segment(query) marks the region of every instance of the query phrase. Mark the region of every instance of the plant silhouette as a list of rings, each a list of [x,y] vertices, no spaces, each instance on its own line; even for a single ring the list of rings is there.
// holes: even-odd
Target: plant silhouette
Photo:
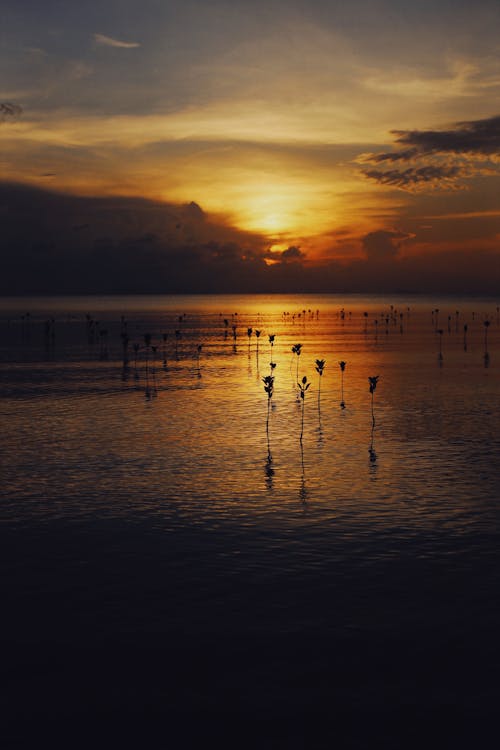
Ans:
[[[269,426],[269,422],[271,401],[274,391],[274,375],[268,375],[262,378],[264,385],[264,389],[268,396],[267,403],[266,430],[267,441],[268,457],[268,461],[271,461],[272,459],[270,448]]]
[[[307,382],[307,378],[305,375],[302,379],[302,381],[297,383],[300,392],[300,396],[302,405],[301,414],[301,425],[300,442],[302,443],[303,438],[304,422],[305,400],[305,395],[311,384]]]
[[[340,407],[345,410],[344,391],[344,373],[346,366],[346,362],[344,361],[339,361],[339,363],[341,374],[341,398]]]

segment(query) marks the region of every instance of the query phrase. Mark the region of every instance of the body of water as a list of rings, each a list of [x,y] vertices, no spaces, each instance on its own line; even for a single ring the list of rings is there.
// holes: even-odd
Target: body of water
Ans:
[[[310,705],[350,714],[358,708],[373,717],[409,708],[488,712],[495,703],[500,561],[500,320],[496,300],[288,296],[142,297],[8,299],[0,303],[0,346],[3,599],[11,656],[8,665],[8,697],[15,720],[28,704],[44,722],[57,705],[68,721],[131,709],[139,713],[221,716],[221,703],[243,722],[258,715],[261,729],[273,718]],[[263,389],[266,375],[274,376],[272,400]],[[287,726],[283,747],[294,747],[294,732]],[[297,386],[305,376],[308,388],[302,400]],[[315,364],[326,361],[321,379]],[[379,377],[373,395],[368,380]]]

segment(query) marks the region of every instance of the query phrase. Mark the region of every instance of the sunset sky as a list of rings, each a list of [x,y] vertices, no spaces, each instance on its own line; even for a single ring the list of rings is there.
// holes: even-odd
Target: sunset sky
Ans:
[[[354,0],[350,3],[321,0],[194,2],[187,0],[106,0],[78,3],[73,0],[4,0],[0,36],[0,214],[2,218],[3,293],[98,291],[378,291],[389,289],[494,293],[500,286],[500,6],[497,0],[418,0]]]

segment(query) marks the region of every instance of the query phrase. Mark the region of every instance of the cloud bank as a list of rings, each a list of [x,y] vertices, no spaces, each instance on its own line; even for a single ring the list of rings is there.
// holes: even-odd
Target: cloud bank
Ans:
[[[426,255],[409,255],[405,249],[410,234],[394,230],[381,230],[368,233],[358,240],[364,255],[348,262],[333,261],[314,263],[309,260],[307,250],[292,246],[280,252],[271,252],[266,239],[258,234],[244,233],[215,220],[195,203],[177,205],[124,197],[88,198],[67,195],[10,183],[0,183],[0,214],[2,225],[0,240],[0,294],[218,293],[255,292],[384,292],[482,294],[496,295],[500,286],[500,252],[479,247],[473,252],[436,252]]]

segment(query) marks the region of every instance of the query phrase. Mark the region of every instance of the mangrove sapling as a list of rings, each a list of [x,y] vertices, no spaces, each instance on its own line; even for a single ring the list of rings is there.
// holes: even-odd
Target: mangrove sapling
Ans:
[[[468,325],[466,324],[464,324],[463,329],[463,347],[464,351],[467,351],[467,337]]]
[[[296,356],[296,379],[298,382],[299,360],[301,354],[302,344],[299,343],[292,347],[292,352],[293,350]]]
[[[315,359],[315,368],[318,373],[319,377],[318,392],[318,408],[320,407],[321,389],[321,383],[322,377],[326,362],[322,359]]]
[[[261,331],[259,330],[255,330],[255,335],[257,340],[256,347],[256,358],[258,364],[259,354],[259,340],[261,333]]]
[[[268,396],[267,403],[266,430],[267,441],[268,457],[269,463],[272,459],[270,448],[269,427],[269,421],[271,404],[271,400],[273,396],[274,388],[274,375],[268,375],[262,378],[264,385],[264,389]]]
[[[151,341],[152,337],[150,333],[144,333],[144,339],[146,350],[146,382],[145,397],[150,399],[151,394],[149,386],[149,349],[151,345]]]
[[[166,349],[166,345],[168,337],[168,333],[164,333],[162,334],[163,346],[163,369],[166,370],[168,369],[167,356]]]
[[[440,366],[443,362],[442,343],[443,329],[437,329],[437,333],[439,337],[439,344],[438,359]]]
[[[346,365],[346,361],[339,361],[339,363],[341,374],[341,398],[340,407],[345,410],[344,393],[344,373]]]
[[[490,361],[490,355],[488,349],[488,331],[490,324],[490,320],[485,320],[483,324],[484,324],[485,335],[484,340],[484,366],[488,368]]]
[[[141,346],[137,343],[133,343],[134,359],[134,375],[135,379],[139,379],[139,375],[137,365],[137,357],[140,347]]]
[[[248,327],[247,329],[248,345],[248,354],[250,357],[251,338],[253,330],[252,327]]]
[[[198,377],[201,377],[200,360],[200,356],[202,349],[202,344],[198,344],[197,349],[197,371]]]
[[[321,436],[321,406],[320,402],[321,396],[321,385],[322,377],[325,366],[325,360],[319,359],[315,359],[315,368],[318,373],[319,377],[318,390],[318,408],[319,430]]]
[[[156,369],[155,364],[156,360],[157,346],[153,345],[151,346],[152,354],[152,360],[151,367],[153,386],[153,390],[152,395],[157,397],[157,392]]]
[[[379,378],[379,376],[372,376],[368,377],[369,383],[369,389],[371,396],[371,405],[372,425],[373,429],[375,427],[374,404],[374,393],[376,389]]]
[[[305,399],[305,393],[309,388],[311,384],[307,382],[307,378],[305,375],[302,379],[302,381],[297,383],[300,391],[300,396],[302,404],[300,441],[302,444],[303,437],[304,421]]]
[[[271,335],[269,335],[270,350],[271,350],[270,355],[271,361],[271,365],[273,361],[273,350],[275,338],[275,334]]]
[[[122,345],[122,349],[123,367],[124,369],[128,368],[129,362],[128,356],[128,352],[129,338],[126,332],[122,332],[121,335]]]

